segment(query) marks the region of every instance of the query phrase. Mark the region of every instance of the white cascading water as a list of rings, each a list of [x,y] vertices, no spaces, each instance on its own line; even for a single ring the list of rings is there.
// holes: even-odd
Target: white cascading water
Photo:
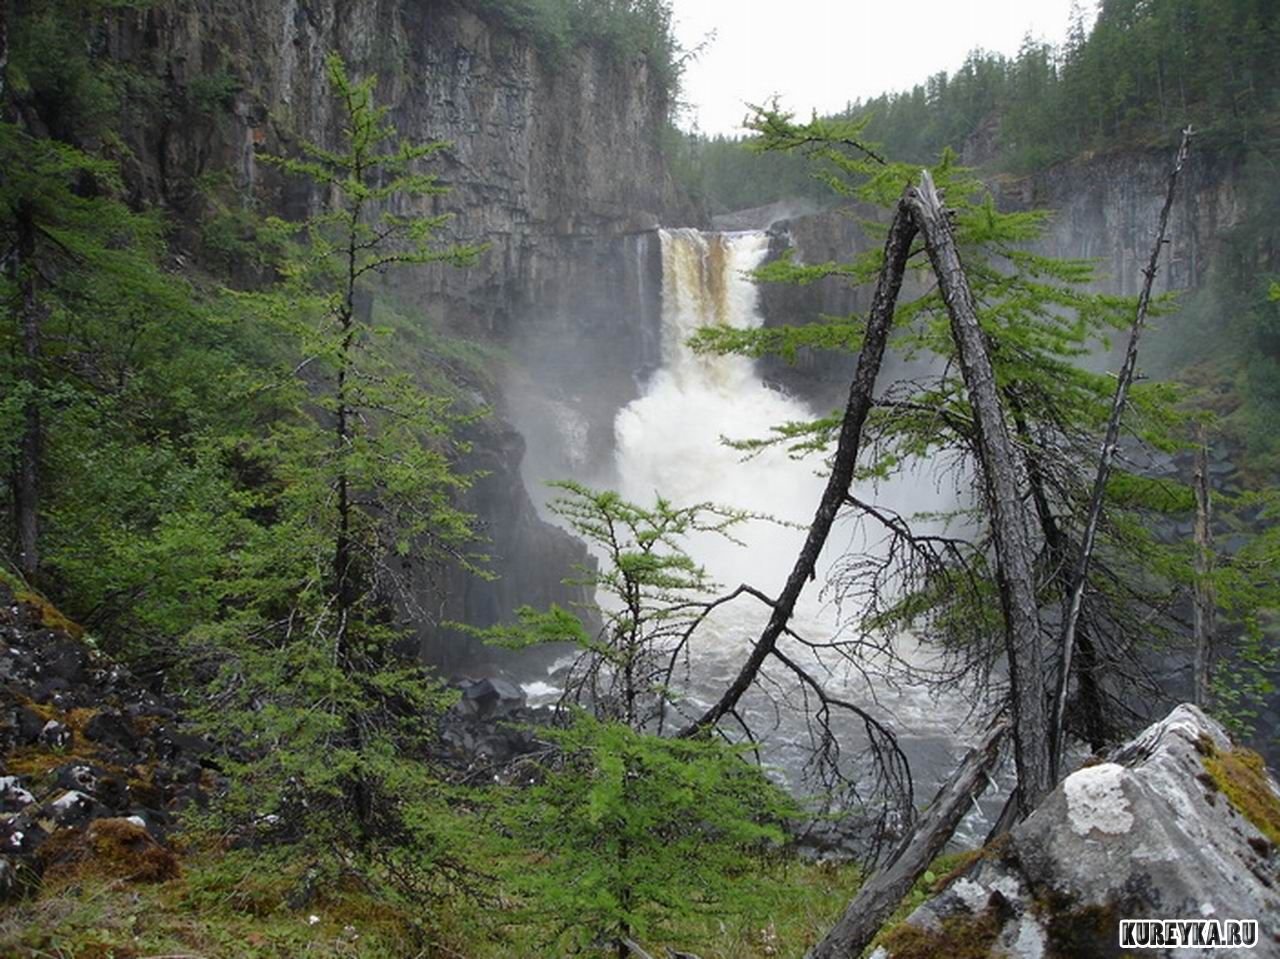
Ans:
[[[768,236],[760,232],[722,233],[663,230],[662,369],[652,377],[643,395],[621,410],[616,421],[616,484],[626,499],[650,505],[656,493],[680,506],[706,502],[768,515],[796,526],[756,522],[734,534],[746,544],[738,547],[710,534],[690,539],[687,550],[725,588],[746,582],[770,595],[779,592],[802,543],[824,487],[821,456],[797,460],[777,446],[748,459],[723,441],[767,436],[771,426],[814,419],[814,413],[799,401],[764,385],[748,357],[696,354],[686,344],[695,331],[705,326],[758,327],[761,323],[757,288],[747,275],[768,253]],[[910,683],[870,690],[859,672],[826,672],[799,648],[789,653],[807,664],[834,693],[880,709],[900,732],[921,786],[927,791],[964,747],[955,737],[965,719],[963,703],[942,704]],[[766,609],[755,600],[743,598],[719,611],[699,630],[691,655],[693,666],[686,694],[690,707],[708,706],[736,673],[766,619]],[[758,695],[744,710],[769,743],[769,760],[794,775],[807,757],[808,733],[794,695],[795,713],[780,712]],[[821,601],[820,580],[803,597],[793,624],[807,638],[829,642],[839,625],[837,611]],[[932,485],[907,479],[879,491],[878,500],[905,513],[946,505]],[[861,533],[838,525],[830,540],[830,554],[869,547]],[[781,696],[796,683],[775,671]],[[848,735],[860,737],[856,724],[849,723]]]
[[[657,493],[680,506],[706,502],[768,515],[800,525],[809,523],[824,483],[816,474],[819,461],[794,461],[783,448],[772,448],[748,459],[723,441],[764,437],[774,425],[813,418],[806,406],[762,383],[748,357],[696,354],[686,343],[699,328],[713,326],[748,328],[760,325],[756,287],[745,274],[761,263],[768,250],[768,235],[759,232],[706,234],[693,230],[662,231],[662,367],[650,381],[643,395],[619,412],[615,426],[617,475],[621,493],[632,501],[649,505]],[[748,545],[744,550],[713,536],[701,537],[693,546],[696,556],[719,582],[732,586],[745,580],[769,592],[780,588],[804,535],[801,531],[759,521],[739,532]]]

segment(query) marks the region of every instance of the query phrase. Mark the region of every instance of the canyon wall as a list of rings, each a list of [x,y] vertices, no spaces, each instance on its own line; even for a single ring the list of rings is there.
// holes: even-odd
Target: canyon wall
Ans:
[[[1029,176],[992,175],[985,178],[999,208],[1006,211],[1038,209],[1053,211],[1047,230],[1035,249],[1050,256],[1094,260],[1097,266],[1096,291],[1137,296],[1157,227],[1174,152],[1171,148],[1122,151],[1086,156]],[[1250,215],[1250,202],[1241,165],[1228,154],[1196,146],[1181,176],[1169,226],[1169,239],[1155,284],[1156,293],[1197,289],[1207,281],[1210,266],[1227,233]],[[884,212],[856,204],[796,217],[752,224],[772,231],[774,258],[789,248],[800,263],[845,262],[880,241],[869,238],[859,222],[866,217],[884,221]],[[831,278],[803,287],[765,287],[761,296],[768,325],[809,322],[821,315],[841,316],[864,312],[870,305],[871,287],[854,289],[843,279]],[[792,367],[772,361],[767,368],[770,379],[791,391],[823,403],[845,390],[853,368],[852,359],[802,354]],[[903,296],[912,294],[910,282]]]
[[[431,167],[450,193],[405,204],[396,212],[452,215],[441,237],[488,246],[474,267],[462,270],[435,265],[401,274],[390,294],[438,331],[493,347],[484,375],[471,374],[467,387],[496,409],[496,416],[477,430],[472,465],[486,471],[468,502],[486,529],[498,579],[488,582],[448,575],[440,617],[484,625],[507,616],[516,606],[584,598],[559,580],[587,556],[579,543],[539,520],[521,478],[526,443],[511,425],[513,414],[542,415],[504,383],[535,384],[537,396],[592,396],[591,408],[617,407],[636,395],[635,371],[657,363],[657,345],[659,258],[649,236],[659,223],[697,215],[677,197],[659,151],[670,96],[644,57],[625,57],[597,43],[551,53],[483,11],[484,4],[457,0],[185,0],[162,0],[143,12],[118,14],[102,28],[107,54],[144,77],[148,94],[134,99],[125,169],[138,198],[167,205],[179,227],[178,245],[199,260],[210,255],[199,225],[238,205],[297,219],[319,208],[322,197],[306,182],[284,177],[261,159],[262,153],[296,156],[303,141],[334,145],[340,131],[324,63],[329,51],[340,51],[354,76],[377,75],[377,96],[400,135],[411,142],[449,141]],[[457,665],[462,640],[424,626],[424,650],[436,662]],[[586,418],[585,456],[611,445],[611,412]]]

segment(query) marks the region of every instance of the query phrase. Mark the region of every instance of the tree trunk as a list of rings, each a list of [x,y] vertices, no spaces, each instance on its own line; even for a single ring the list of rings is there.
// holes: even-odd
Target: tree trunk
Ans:
[[[1018,809],[1024,818],[1053,786],[1050,759],[1050,739],[1045,698],[1044,665],[1028,518],[1021,494],[1015,459],[984,336],[948,218],[928,172],[923,171],[919,188],[908,192],[908,202],[934,268],[949,313],[960,366],[974,411],[985,491],[991,510],[997,577],[1005,623],[1005,644],[1012,694],[1014,752],[1018,778]]]
[[[1072,588],[1065,610],[1050,734],[1052,758],[1052,775],[1055,780],[1060,770],[1063,746],[1063,725],[1077,628],[1101,511],[1119,437],[1121,419],[1126,406],[1129,388],[1135,376],[1139,342],[1149,308],[1160,256],[1164,245],[1178,177],[1189,153],[1191,130],[1189,126],[1184,132],[1169,178],[1166,196],[1148,265],[1144,270],[1144,282],[1131,328],[1124,362],[1119,374],[1087,512],[1080,550],[1072,577]]]
[[[22,355],[22,380],[28,391],[23,413],[23,429],[19,444],[14,487],[19,570],[28,581],[34,580],[39,574],[39,486],[42,439],[39,394],[41,384],[40,361],[40,340],[41,326],[36,288],[37,276],[34,263],[35,247],[35,226],[31,209],[24,202],[17,212],[17,247],[13,263],[20,292]]]
[[[1195,645],[1193,702],[1204,709],[1209,702],[1216,613],[1216,602],[1211,577],[1213,566],[1213,544],[1211,522],[1211,490],[1209,482],[1207,447],[1202,426],[1200,433],[1195,465],[1194,483],[1197,509],[1194,532],[1196,551],[1193,623]]]
[[[1042,457],[1044,450],[1036,445],[1027,423],[1016,391],[1008,388],[1004,393],[1008,401],[1019,440],[1024,448],[1028,482],[1040,530],[1046,545],[1049,568],[1054,571],[1054,581],[1061,590],[1064,601],[1071,591],[1070,570],[1072,566],[1067,539],[1051,507],[1047,491]],[[1111,726],[1099,672],[1100,665],[1097,649],[1089,632],[1081,627],[1077,640],[1080,652],[1078,674],[1080,705],[1084,737],[1094,751],[1100,751],[1106,746]]]
[[[940,854],[964,816],[989,782],[991,769],[995,766],[1008,725],[999,720],[989,730],[981,743],[969,753],[948,782],[941,788],[922,816],[918,824],[889,865],[864,884],[834,927],[807,955],[805,959],[857,959],[933,860]]]
[[[7,95],[9,90],[8,77],[7,73],[9,60],[8,26],[9,22],[9,0],[0,0],[0,114],[7,119],[9,114],[7,102]]]
[[[882,360],[910,248],[916,229],[904,201],[900,201],[888,231],[883,266],[877,283],[854,378],[850,390],[830,475],[805,542],[766,625],[741,670],[719,700],[700,717],[681,731],[679,736],[691,736],[711,726],[734,710],[739,700],[754,681],[792,617],[797,600],[806,585],[815,577],[816,563],[851,485],[865,421],[872,404],[875,382]]]

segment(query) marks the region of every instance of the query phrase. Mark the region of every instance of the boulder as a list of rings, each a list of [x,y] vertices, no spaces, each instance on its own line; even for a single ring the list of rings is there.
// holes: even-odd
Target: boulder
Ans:
[[[469,684],[463,689],[462,700],[473,711],[472,715],[478,719],[491,719],[509,715],[525,705],[526,698],[521,688],[504,679],[493,677],[483,679]]]
[[[109,815],[110,811],[89,794],[76,790],[68,790],[46,803],[42,810],[45,817],[62,827],[80,827],[95,819]]]
[[[65,750],[70,745],[73,738],[73,732],[66,724],[50,719],[42,728],[38,738],[40,744],[52,750]]]
[[[55,788],[85,793],[102,804],[113,809],[122,807],[127,801],[127,790],[125,784],[119,777],[103,767],[96,764],[82,761],[73,761],[56,768],[51,774],[52,784]]]
[[[139,738],[129,719],[115,709],[102,709],[93,715],[85,725],[83,730],[85,737],[91,741],[132,751],[137,748]]]
[[[0,812],[19,812],[35,802],[34,795],[24,787],[20,778],[15,776],[2,776],[0,780]]]
[[[1280,956],[1280,788],[1255,754],[1234,748],[1222,728],[1193,706],[1182,705],[1100,763],[1076,770],[1008,837],[989,846],[974,865],[885,936],[874,959],[906,959],[918,956],[985,955],[1035,959],[1119,956],[1135,948],[1121,949],[1120,920],[1257,920],[1259,941],[1251,950],[1143,947],[1141,955],[1174,959],[1203,955]]]

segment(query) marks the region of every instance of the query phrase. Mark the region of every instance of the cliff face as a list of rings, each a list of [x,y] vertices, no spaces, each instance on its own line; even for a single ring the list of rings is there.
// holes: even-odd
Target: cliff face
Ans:
[[[285,179],[258,159],[260,153],[295,155],[300,141],[331,144],[338,130],[324,64],[328,51],[340,51],[354,75],[378,75],[377,95],[402,137],[411,141],[445,140],[451,144],[432,167],[450,192],[404,212],[453,215],[442,238],[489,245],[471,270],[429,267],[397,282],[396,297],[421,309],[433,326],[528,357],[528,379],[549,382],[541,392],[572,391],[574,379],[592,380],[616,405],[634,394],[633,369],[655,350],[654,326],[635,317],[658,313],[644,301],[644,274],[655,267],[643,237],[660,221],[690,216],[677,202],[658,147],[669,100],[642,57],[627,60],[588,44],[552,57],[501,24],[484,19],[459,0],[271,0],[163,0],[143,13],[122,14],[106,27],[108,52],[162,89],[163,108],[130,119],[128,176],[141,198],[164,202],[187,231],[179,242],[200,254],[201,236],[195,228],[215,205],[230,206],[252,199],[259,209],[301,218],[320,200],[307,184]],[[488,529],[497,582],[450,583],[453,599],[442,615],[484,626],[522,604],[574,600],[558,582],[586,554],[579,544],[538,520],[519,475],[525,444],[507,423],[511,405],[501,389],[475,382],[499,416],[477,434],[477,464],[489,471],[469,503]],[[456,662],[456,644],[434,633],[423,637],[431,659]],[[495,383],[510,378],[493,369]]]
[[[1097,260],[1102,290],[1123,295],[1139,293],[1165,197],[1174,150],[1170,149],[1090,155],[1028,177],[995,179],[991,186],[1001,209],[1047,209],[1055,212],[1040,249],[1051,256]],[[1180,177],[1169,227],[1169,244],[1163,252],[1155,292],[1195,289],[1205,282],[1208,268],[1225,233],[1245,220],[1250,208],[1239,165],[1229,158],[1196,145]]]
[[[1054,213],[1037,250],[1051,256],[1095,260],[1098,274],[1095,290],[1114,294],[1138,295],[1165,197],[1173,153],[1172,149],[1092,155],[1027,177],[993,176],[987,180],[1000,210],[1048,209]],[[1170,242],[1163,253],[1154,292],[1194,290],[1207,281],[1209,268],[1227,233],[1245,220],[1251,210],[1240,164],[1210,150],[1194,150],[1181,177],[1169,227]],[[858,223],[859,216],[883,219],[882,211],[859,207],[825,211],[791,219],[753,224],[773,231],[772,256],[779,256],[789,248],[801,263],[849,260],[872,244]],[[869,308],[870,288],[853,289],[842,279],[827,279],[805,287],[766,287],[761,294],[767,324],[805,323],[822,314],[840,316]],[[792,368],[773,362],[765,368],[769,377],[799,395],[824,400],[847,387],[853,361],[803,354]],[[903,296],[915,295],[909,286]]]

